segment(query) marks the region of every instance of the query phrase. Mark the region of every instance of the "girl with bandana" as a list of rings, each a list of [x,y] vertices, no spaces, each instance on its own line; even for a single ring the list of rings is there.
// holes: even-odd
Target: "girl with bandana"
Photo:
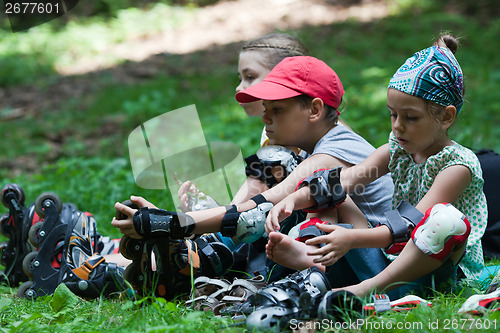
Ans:
[[[414,206],[423,214],[439,203],[450,203],[465,215],[470,224],[470,234],[464,233],[459,241],[451,245],[447,254],[440,256],[426,254],[411,237],[397,256],[387,255],[386,268],[377,275],[345,288],[359,296],[363,296],[373,291],[392,290],[389,294],[391,298],[403,296],[408,293],[424,293],[428,289],[438,289],[442,283],[456,280],[458,265],[465,276],[470,279],[477,279],[484,267],[481,239],[487,224],[487,210],[480,164],[474,153],[449,138],[448,133],[463,105],[464,88],[462,71],[454,55],[458,45],[457,39],[449,34],[439,38],[433,46],[417,52],[398,69],[390,81],[387,96],[392,128],[388,143],[379,148],[360,164],[341,171],[340,177],[342,186],[348,193],[358,186],[368,184],[379,176],[390,172],[394,183],[392,209],[396,209],[403,200]],[[304,186],[279,203],[269,213],[266,224],[270,239],[267,248],[268,257],[281,264],[296,269],[303,269],[314,265],[324,269],[335,262],[352,248],[378,247],[387,249],[394,243],[393,234],[387,224],[369,229],[346,229],[333,225],[317,224],[318,228],[327,233],[302,243],[278,232],[280,220],[294,210],[314,206],[315,202],[309,187]]]

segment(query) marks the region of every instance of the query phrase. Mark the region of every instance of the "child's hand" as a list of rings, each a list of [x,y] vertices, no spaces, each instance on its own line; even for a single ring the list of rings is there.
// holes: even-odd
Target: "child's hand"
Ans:
[[[142,197],[138,196],[131,196],[130,199],[132,202],[136,204],[140,207],[145,207],[154,209],[158,209],[156,206]],[[116,204],[115,207],[116,209]]]
[[[321,256],[312,261],[326,266],[331,265],[338,261],[342,257],[351,249],[351,237],[352,235],[351,230],[335,225],[323,224],[319,223],[315,225],[321,230],[328,233],[327,235],[320,236],[309,239],[304,243],[307,245],[318,245],[324,243],[324,246],[313,251],[308,252],[307,254],[313,256]]]
[[[201,198],[205,197],[205,194],[198,189],[191,181],[185,181],[180,187],[178,192],[178,196],[180,203],[180,207],[183,212],[193,211],[193,205]]]
[[[295,205],[294,200],[288,200],[285,198],[276,205],[269,211],[265,224],[265,230],[267,234],[273,231],[280,231],[280,226],[279,222],[280,222],[287,217],[290,216],[294,209]]]
[[[134,227],[133,220],[134,215],[137,210],[117,202],[115,205],[115,209],[123,214],[127,218],[118,220],[116,217],[112,219],[111,225],[119,229],[122,234],[130,236],[130,237],[139,239],[142,238],[136,231]]]
[[[195,194],[196,192],[196,188],[194,184],[190,181],[186,181],[181,185],[178,192],[178,196],[180,203],[180,208],[184,211],[188,211],[189,209],[189,196]]]

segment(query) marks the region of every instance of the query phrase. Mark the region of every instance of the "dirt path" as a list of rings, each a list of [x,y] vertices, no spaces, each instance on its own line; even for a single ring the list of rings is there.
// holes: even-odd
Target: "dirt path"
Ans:
[[[100,88],[96,79],[104,74],[112,76],[117,82],[130,83],[150,77],[161,71],[165,71],[168,65],[159,54],[187,54],[207,49],[223,62],[229,54],[235,54],[234,45],[242,41],[251,39],[274,30],[294,29],[308,25],[325,25],[350,19],[366,21],[382,17],[389,13],[385,0],[221,0],[215,4],[199,10],[192,18],[175,29],[138,39],[127,40],[118,45],[110,45],[103,54],[110,55],[129,61],[122,65],[109,68],[104,67],[105,60],[104,56],[78,62],[67,68],[57,68],[61,76],[41,88],[34,85],[28,85],[0,88],[0,110],[9,109],[0,116],[0,120],[8,120],[22,117],[28,114],[36,114],[44,110],[57,109],[60,104],[71,98],[79,98]]]

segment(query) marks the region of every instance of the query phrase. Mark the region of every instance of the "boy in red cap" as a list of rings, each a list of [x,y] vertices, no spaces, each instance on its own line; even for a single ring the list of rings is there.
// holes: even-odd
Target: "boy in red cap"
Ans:
[[[133,238],[149,238],[161,236],[179,239],[192,235],[221,231],[225,239],[220,240],[232,250],[240,243],[251,243],[262,236],[267,212],[277,203],[295,190],[297,183],[319,169],[330,169],[334,167],[349,167],[363,161],[374,149],[367,141],[343,126],[337,124],[339,113],[338,109],[345,91],[338,76],[327,64],[313,57],[299,56],[284,59],[259,83],[237,93],[236,98],[239,102],[246,103],[262,99],[266,110],[262,118],[271,145],[293,146],[304,150],[309,156],[301,163],[279,184],[246,202],[240,204],[187,213],[169,212],[157,209],[146,209],[136,210],[118,203],[114,207],[126,215],[126,219],[112,221],[112,225],[119,228],[121,232]],[[339,216],[343,223],[353,223],[355,228],[369,228],[368,224],[356,222],[368,220],[372,225],[377,225],[384,212],[390,209],[390,200],[393,190],[391,178],[385,175],[358,193],[354,193],[347,198],[346,203],[336,209],[323,210],[314,216],[335,224]],[[346,197],[341,195],[334,199],[341,203]],[[370,272],[365,276],[357,276],[360,280],[374,273]],[[364,268],[377,270],[376,265]],[[375,249],[377,255],[383,255],[379,249]],[[154,207],[145,201],[145,206]]]

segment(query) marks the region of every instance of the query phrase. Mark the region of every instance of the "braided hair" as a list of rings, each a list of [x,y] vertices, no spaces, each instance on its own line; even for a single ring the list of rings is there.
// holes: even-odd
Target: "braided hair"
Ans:
[[[282,33],[272,33],[247,42],[242,46],[241,52],[256,50],[262,51],[262,53],[266,58],[266,65],[270,70],[276,66],[280,61],[287,57],[300,56],[304,56],[309,55],[309,51],[307,49],[299,39],[290,35]]]

